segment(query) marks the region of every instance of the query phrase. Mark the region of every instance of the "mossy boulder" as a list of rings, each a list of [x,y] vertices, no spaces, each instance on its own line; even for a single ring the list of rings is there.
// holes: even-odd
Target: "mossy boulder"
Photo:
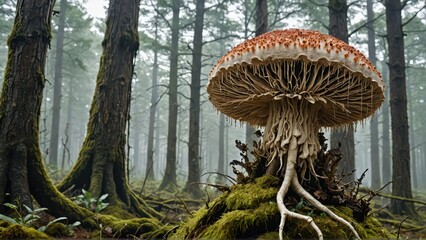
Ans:
[[[173,239],[190,239],[194,238],[217,239],[233,239],[244,238],[267,239],[278,239],[278,228],[280,220],[280,214],[276,202],[276,194],[278,190],[280,182],[278,178],[271,176],[263,176],[255,180],[255,182],[246,184],[238,184],[232,187],[230,192],[226,192],[220,196],[207,207],[206,206],[195,212],[192,218],[190,218],[178,228],[176,232],[169,238]],[[310,215],[322,231],[325,239],[348,239],[353,237],[352,231],[345,226],[332,220],[325,214],[312,208],[307,204],[295,204],[294,201],[286,201],[287,208],[305,215]],[[369,217],[362,223],[356,222],[352,216],[352,211],[349,207],[343,206],[334,207],[328,206],[335,213],[348,221],[355,227],[361,238],[394,238],[376,219]],[[284,235],[286,239],[317,238],[316,232],[305,222],[292,219],[287,219],[284,231]]]
[[[42,232],[38,231],[34,228],[28,227],[21,225],[16,224],[12,224],[2,221],[0,221],[0,239],[51,239],[53,238],[49,236]]]

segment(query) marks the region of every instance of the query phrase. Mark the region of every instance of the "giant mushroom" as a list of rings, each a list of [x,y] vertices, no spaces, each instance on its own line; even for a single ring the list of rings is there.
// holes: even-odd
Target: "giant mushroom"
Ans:
[[[272,31],[246,41],[236,46],[221,58],[210,72],[207,88],[209,99],[217,110],[234,119],[256,126],[264,127],[263,139],[260,148],[263,155],[267,157],[267,174],[283,177],[283,181],[277,195],[277,202],[281,215],[279,233],[281,240],[285,222],[287,217],[305,220],[314,228],[321,240],[323,236],[321,231],[310,217],[288,210],[284,204],[284,198],[290,187],[299,195],[332,218],[350,228],[356,238],[360,237],[351,224],[334,213],[304,189],[301,184],[307,171],[316,176],[314,166],[320,146],[317,136],[318,131],[323,128],[343,128],[369,117],[379,108],[384,99],[384,85],[381,75],[362,53],[339,39],[313,30],[288,29]]]

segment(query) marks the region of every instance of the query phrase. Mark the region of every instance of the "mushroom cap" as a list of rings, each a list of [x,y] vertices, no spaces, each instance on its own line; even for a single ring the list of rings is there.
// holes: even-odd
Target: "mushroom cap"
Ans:
[[[209,73],[209,81],[207,87],[209,99],[217,109],[232,118],[258,126],[265,126],[269,113],[269,101],[278,101],[284,98],[296,98],[320,105],[320,110],[318,114],[318,124],[322,127],[338,127],[362,120],[373,114],[376,109],[380,107],[384,99],[384,84],[381,75],[366,57],[356,49],[344,42],[334,37],[313,30],[293,29],[272,31],[246,41],[236,46],[221,58]]]

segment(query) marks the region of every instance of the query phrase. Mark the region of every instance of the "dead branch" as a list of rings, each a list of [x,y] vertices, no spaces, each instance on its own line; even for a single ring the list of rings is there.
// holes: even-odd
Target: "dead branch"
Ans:
[[[221,176],[225,178],[233,184],[236,184],[237,182],[238,181],[234,178],[228,175],[217,172],[207,172],[201,175],[202,176],[209,174],[211,175],[212,174],[216,174]]]
[[[220,185],[216,184],[204,183],[198,182],[194,182],[190,184],[196,184],[205,185],[216,188],[217,189],[222,192],[230,192],[230,188],[227,186]]]
[[[194,216],[187,206],[185,202],[176,194],[175,197],[178,198],[185,208],[188,213],[193,217],[194,217]]]

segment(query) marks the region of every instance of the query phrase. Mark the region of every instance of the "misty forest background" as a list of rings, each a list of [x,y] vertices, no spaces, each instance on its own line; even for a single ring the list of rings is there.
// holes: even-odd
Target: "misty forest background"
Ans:
[[[189,129],[191,93],[191,68],[193,63],[195,11],[195,1],[162,0],[158,1],[141,0],[139,23],[140,45],[135,64],[129,122],[127,132],[127,172],[130,183],[146,180],[153,181],[159,185],[165,176],[166,162],[171,151],[175,151],[178,185],[182,187],[188,176],[195,173],[188,172],[188,146],[194,146]],[[40,123],[40,147],[51,178],[59,182],[75,163],[84,139],[99,66],[105,27],[105,19],[94,18],[88,13],[84,0],[57,0],[54,10],[60,12],[52,17],[53,36],[47,58],[45,75],[47,80],[44,91]],[[217,175],[204,173],[217,172],[233,176],[230,161],[241,158],[239,150],[234,147],[236,139],[249,143],[257,138],[248,133],[245,124],[227,118],[217,112],[208,100],[205,90],[209,71],[218,59],[231,48],[245,39],[255,37],[255,15],[256,1],[244,0],[230,0],[218,1],[206,0],[203,25],[199,112],[199,136],[195,146],[199,151],[200,170],[201,182],[216,182]],[[426,187],[426,110],[425,94],[426,54],[426,13],[424,1],[403,1],[402,15],[405,46],[406,85],[409,131],[409,146],[405,146],[410,150],[411,181],[414,192],[422,192]],[[390,97],[386,92],[386,100],[373,119],[357,125],[355,129],[355,177],[359,177],[364,170],[369,169],[363,182],[366,186],[377,189],[392,180],[391,119],[389,105]],[[389,87],[388,53],[385,12],[383,1],[349,1],[348,6],[348,41],[368,57],[368,26],[374,26],[376,53],[376,67],[382,72],[388,91]],[[288,28],[308,28],[328,33],[328,1],[304,1],[278,0],[268,2],[268,30]],[[0,0],[0,76],[4,75],[8,49],[6,44],[14,19],[16,0]],[[178,28],[177,93],[171,92],[171,44],[172,30]],[[170,123],[176,127],[176,149],[168,145]],[[173,93],[177,101],[176,117],[170,118],[170,97]],[[373,20],[367,20],[367,2],[373,4],[374,14]],[[180,12],[178,25],[172,23],[172,15],[177,5]],[[60,39],[64,42],[62,46],[57,45]]]

